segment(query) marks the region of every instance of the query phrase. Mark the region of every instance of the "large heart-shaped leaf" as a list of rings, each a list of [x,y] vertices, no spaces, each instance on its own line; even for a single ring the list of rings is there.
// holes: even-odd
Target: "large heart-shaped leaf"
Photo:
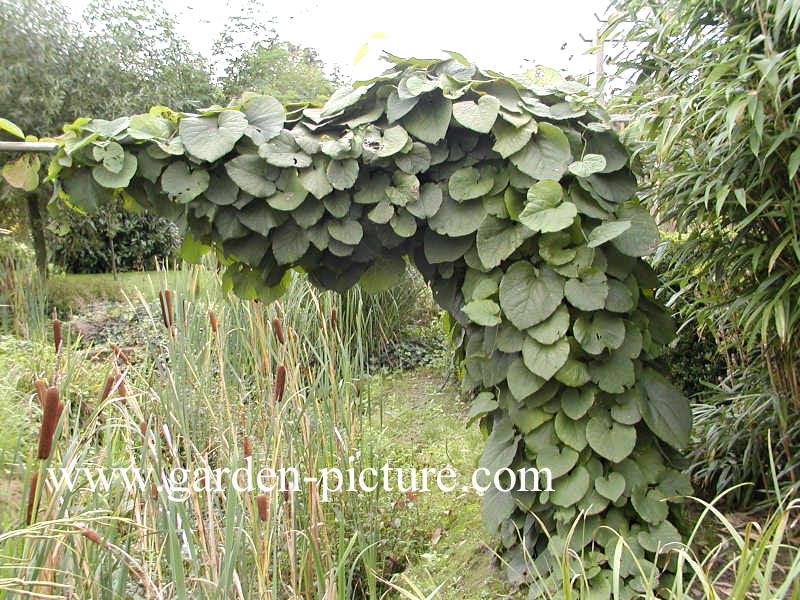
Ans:
[[[511,162],[524,173],[538,180],[550,179],[558,181],[562,177],[571,161],[571,155],[569,141],[565,134],[557,126],[542,122],[538,124],[538,130],[529,143],[521,150],[510,157]]]
[[[465,127],[479,133],[489,133],[493,126],[499,113],[500,103],[495,97],[487,94],[480,97],[477,102],[466,101],[454,103],[452,108],[454,117],[456,121]]]
[[[586,437],[591,448],[601,456],[613,462],[619,462],[628,457],[634,449],[637,437],[635,428],[615,422],[609,418],[592,417],[586,425]]]
[[[174,162],[165,169],[161,176],[161,184],[162,188],[171,198],[180,203],[187,203],[200,195],[209,187],[210,177],[207,171],[200,169],[190,170],[188,165],[183,162]]]
[[[564,296],[563,279],[554,272],[549,266],[545,266],[539,271],[526,261],[517,261],[511,265],[502,278],[499,291],[500,304],[507,318],[521,331],[539,323],[551,315],[561,303]]]
[[[185,117],[179,121],[179,136],[187,151],[194,156],[202,160],[213,162],[233,150],[234,146],[244,133],[248,125],[248,121],[244,114],[236,110],[224,110],[215,115],[199,117]]]
[[[687,398],[662,375],[650,368],[642,370],[641,379],[644,394],[638,394],[637,398],[641,414],[649,428],[661,439],[675,448],[686,448],[689,442],[692,420],[690,407]]]

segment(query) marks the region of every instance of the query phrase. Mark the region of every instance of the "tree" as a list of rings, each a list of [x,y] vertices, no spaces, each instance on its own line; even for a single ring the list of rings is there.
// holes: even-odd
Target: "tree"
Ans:
[[[267,41],[255,43],[240,56],[230,61],[225,70],[225,75],[220,80],[223,95],[228,98],[236,97],[247,91],[253,91],[274,96],[284,103],[307,102],[322,103],[334,90],[337,86],[338,75],[328,76],[325,72],[325,66],[314,49],[298,46],[275,37]]]
[[[63,5],[57,1],[46,5],[32,0],[0,0],[0,61],[5,67],[0,73],[0,115],[16,123],[27,133],[39,136],[58,134],[63,123],[72,121],[79,115],[103,115],[107,118],[145,110],[151,105],[169,103],[176,109],[189,109],[210,103],[212,90],[207,63],[177,34],[174,22],[160,5],[150,0],[136,0],[122,3],[116,0],[96,0],[87,8],[82,24],[72,21]],[[4,203],[17,202],[21,195],[27,207],[28,220],[40,271],[44,272],[47,261],[44,231],[45,219],[44,209],[50,191],[42,185],[31,193],[10,195],[6,190]]]
[[[238,13],[231,16],[215,42],[213,52],[222,74],[218,81],[220,92],[226,101],[236,97],[247,91],[271,95],[284,103],[304,102],[323,103],[344,81],[336,68],[326,73],[326,66],[314,49],[297,45],[281,39],[275,29],[274,19],[264,17],[269,13],[261,0],[253,0],[245,5]]]

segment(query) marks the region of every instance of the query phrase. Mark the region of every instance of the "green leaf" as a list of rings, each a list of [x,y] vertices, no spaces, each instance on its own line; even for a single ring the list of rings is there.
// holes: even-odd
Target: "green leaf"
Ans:
[[[402,126],[397,125],[384,130],[382,138],[380,142],[380,146],[376,153],[377,157],[389,157],[401,152],[408,142],[409,138],[408,134]]]
[[[610,132],[595,133],[589,137],[586,146],[586,153],[603,156],[605,163],[604,168],[599,172],[608,173],[620,170],[627,165],[629,159],[629,155],[626,149],[620,142],[616,134],[609,131]]]
[[[248,123],[244,114],[236,110],[224,110],[216,115],[201,117],[185,117],[179,121],[179,135],[182,142],[188,152],[199,159],[212,162],[220,158],[232,150],[247,128]]]
[[[463,312],[468,316],[471,321],[481,326],[490,327],[501,324],[500,311],[500,306],[492,300],[482,299],[484,300],[475,300],[466,304],[462,308]]]
[[[591,363],[590,368],[592,379],[603,391],[614,394],[618,394],[622,393],[629,387],[633,386],[635,382],[635,369],[632,361],[621,352],[613,352],[610,357],[604,360],[596,360]]]
[[[359,279],[359,284],[362,290],[370,294],[376,293],[387,290],[403,282],[405,278],[406,264],[402,257],[389,255],[378,257],[362,275]]]
[[[541,344],[531,337],[526,335],[523,345],[522,351],[524,363],[529,370],[540,377],[546,380],[550,380],[566,362],[569,357],[570,351],[570,346],[568,341],[563,338],[551,345],[547,345]]]
[[[282,131],[279,135],[270,141],[259,146],[259,154],[268,164],[282,168],[304,168],[312,165],[312,158],[307,154],[301,151],[299,147],[291,133],[287,131]]]
[[[326,173],[328,162],[326,158],[318,156],[313,159],[313,166],[302,170],[299,175],[299,181],[303,188],[320,200],[325,196],[333,191],[333,187],[327,177]]]
[[[603,312],[599,312],[589,316],[581,316],[576,319],[573,328],[575,338],[586,352],[593,355],[598,355],[607,349],[616,349],[621,346],[625,338],[625,325],[623,320]]]
[[[526,330],[527,335],[531,337],[538,342],[546,345],[553,344],[564,337],[569,328],[570,322],[570,317],[568,308],[563,303],[558,306],[555,312],[542,322]]]
[[[549,266],[545,266],[538,272],[528,261],[517,261],[511,265],[502,278],[499,293],[500,304],[507,318],[520,330],[524,330],[539,323],[551,315],[557,309],[564,297],[563,280]]]
[[[189,202],[200,195],[209,187],[210,177],[207,171],[200,168],[190,171],[189,167],[185,162],[179,161],[170,164],[163,172],[161,176],[161,186],[164,192],[166,193],[176,202],[184,204]]]
[[[484,267],[490,270],[498,266],[516,250],[522,245],[524,241],[532,235],[531,231],[519,224],[487,215],[482,222],[477,231],[476,242],[478,255]]]
[[[437,235],[432,229],[426,229],[424,235],[423,242],[423,246],[425,257],[428,263],[433,264],[451,263],[463,257],[473,242],[472,236],[453,237]]]
[[[292,211],[298,208],[304,201],[308,194],[307,190],[302,184],[296,171],[292,168],[286,177],[287,181],[285,186],[285,190],[278,192],[267,198],[267,201],[272,208],[283,211]]]
[[[62,181],[63,188],[69,197],[71,203],[87,212],[95,212],[99,207],[103,200],[110,199],[110,193],[105,189],[100,187],[88,171],[82,169],[73,173]]]
[[[500,102],[494,97],[488,94],[482,96],[478,99],[477,103],[469,101],[454,103],[452,109],[454,119],[463,126],[479,133],[490,133],[498,115],[500,106]]]
[[[320,118],[327,118],[339,114],[349,107],[357,103],[371,88],[365,85],[354,88],[350,86],[346,86],[338,89],[334,92],[324,105],[320,114]]]
[[[595,173],[603,172],[606,167],[606,161],[605,157],[599,154],[585,154],[581,161],[572,162],[568,167],[569,171],[578,177],[587,177]]]
[[[410,238],[416,233],[417,227],[417,221],[407,210],[401,207],[397,207],[389,221],[389,223],[393,231],[399,236],[405,238]]]
[[[443,199],[443,192],[439,185],[432,183],[425,183],[420,188],[420,195],[417,201],[407,203],[405,207],[411,214],[420,219],[428,219],[434,216],[438,211],[441,206]]]
[[[21,155],[17,160],[4,164],[2,168],[2,175],[9,185],[14,188],[26,191],[33,191],[39,186],[39,176],[40,162],[39,158],[31,153]]]
[[[489,392],[483,391],[474,398],[471,403],[469,412],[467,416],[467,425],[471,424],[476,420],[492,412],[498,408],[498,403],[493,394]]]
[[[568,359],[562,368],[556,373],[555,378],[558,382],[570,387],[580,387],[587,383],[591,378],[589,371],[585,364],[575,359]]]
[[[568,279],[564,287],[565,296],[572,306],[584,311],[594,311],[603,309],[608,295],[608,290],[607,279],[605,273],[595,268],[591,268],[584,272],[579,279]]]
[[[511,162],[524,173],[538,180],[550,179],[558,181],[564,174],[570,162],[571,156],[569,141],[561,129],[553,125],[543,122],[538,124],[538,131],[524,148],[510,157]]]
[[[566,477],[554,483],[554,491],[550,493],[549,499],[552,504],[563,507],[570,507],[576,505],[586,494],[589,491],[591,482],[589,473],[586,468],[582,466],[578,466]]]
[[[641,383],[645,394],[638,394],[637,399],[642,417],[651,431],[666,443],[678,449],[687,448],[689,443],[692,420],[688,399],[663,376],[652,369],[643,369],[641,376]]]
[[[278,100],[271,96],[265,95],[259,95],[248,99],[243,106],[243,111],[250,126],[254,128],[263,138],[265,142],[277,136],[283,128],[286,116],[284,107]]]
[[[507,385],[513,397],[520,402],[525,400],[529,396],[536,392],[544,386],[546,381],[540,377],[532,373],[525,365],[521,358],[515,358],[509,367],[507,374]]]
[[[613,221],[606,222],[593,229],[588,236],[588,247],[593,248],[601,245],[616,238],[626,231],[630,229],[631,225],[631,221],[627,220]]]
[[[493,187],[495,180],[491,177],[481,177],[481,173],[476,169],[471,167],[456,170],[450,177],[448,183],[448,187],[450,195],[454,200],[460,202],[485,196]]]
[[[291,221],[288,221],[271,233],[272,251],[276,261],[280,265],[288,265],[293,264],[300,260],[309,248],[309,240],[304,230],[299,227]]]
[[[636,206],[622,206],[617,213],[617,217],[621,220],[626,220],[631,223],[631,227],[612,240],[614,247],[622,253],[628,256],[639,257],[645,256],[651,253],[660,240],[659,232],[654,219],[645,208]]]
[[[624,476],[616,472],[612,472],[604,477],[597,477],[595,480],[595,488],[599,494],[612,502],[616,502],[624,492],[626,483]]]
[[[368,219],[373,222],[379,224],[386,224],[394,217],[394,208],[388,201],[382,201],[369,211],[367,215]]]
[[[572,225],[577,214],[577,208],[572,202],[564,202],[555,208],[551,208],[539,211],[534,211],[529,203],[519,216],[519,221],[534,232],[550,233],[564,230]]]
[[[436,214],[428,219],[429,226],[438,233],[453,237],[459,237],[476,232],[486,215],[483,203],[480,199],[463,201],[459,204],[447,195],[444,195],[441,205]]]
[[[594,404],[596,392],[594,387],[590,386],[579,390],[575,389],[570,389],[564,390],[562,397],[562,410],[568,418],[576,421],[582,418]]]
[[[331,160],[328,164],[326,171],[326,175],[328,180],[334,189],[339,190],[345,190],[351,188],[355,183],[359,173],[359,166],[357,161],[353,159],[346,159],[344,160]]]
[[[495,140],[495,142],[492,149],[505,159],[521,150],[527,145],[531,138],[538,128],[537,123],[532,120],[520,127],[516,127],[501,120],[497,120],[492,130]]]
[[[643,487],[634,490],[631,495],[631,503],[638,514],[647,522],[654,525],[657,525],[666,519],[669,511],[669,507],[662,493],[657,489],[648,489]]]
[[[329,234],[334,239],[345,244],[351,245],[355,245],[359,243],[363,236],[363,229],[361,225],[358,221],[350,219],[345,219],[341,220],[329,220],[327,225]]]
[[[574,420],[566,415],[564,411],[559,411],[556,416],[554,424],[556,434],[560,440],[578,452],[582,451],[587,446],[586,431],[586,420]]]
[[[14,136],[24,140],[25,136],[22,130],[17,125],[5,118],[0,118],[0,130],[9,133]]]
[[[560,447],[550,446],[539,453],[536,457],[536,466],[539,470],[547,468],[551,471],[552,478],[556,479],[565,475],[577,464],[579,456],[578,452],[569,447]]]
[[[438,94],[432,93],[422,96],[419,102],[402,120],[407,131],[416,138],[426,143],[433,144],[444,138],[450,123],[452,108],[451,102]]]
[[[187,262],[194,264],[199,264],[202,262],[202,258],[211,250],[211,247],[201,243],[194,239],[190,231],[186,231],[184,235],[179,251],[181,258]]]
[[[272,195],[276,190],[275,182],[266,177],[267,169],[267,165],[260,157],[253,155],[241,155],[225,163],[225,170],[230,179],[238,185],[241,189],[257,198],[266,197]]]
[[[613,421],[609,418],[592,417],[588,422],[586,428],[586,435],[589,445],[596,453],[612,462],[617,463],[628,457],[634,449],[637,437],[635,427],[620,424]]]
[[[111,189],[118,189],[127,187],[136,171],[138,163],[136,157],[129,153],[125,153],[122,164],[118,171],[114,171],[110,170],[103,165],[95,166],[92,170],[92,174],[96,182],[103,187]],[[206,172],[206,185],[197,195],[206,189],[208,181],[208,176]]]

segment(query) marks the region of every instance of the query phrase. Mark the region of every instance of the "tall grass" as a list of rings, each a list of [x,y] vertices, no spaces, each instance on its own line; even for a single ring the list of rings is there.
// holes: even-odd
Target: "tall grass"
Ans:
[[[89,402],[78,373],[99,367],[70,340],[69,330],[46,383],[57,388],[65,405],[48,459],[37,460],[33,442],[19,453],[11,469],[24,484],[27,496],[21,500],[11,523],[0,523],[0,598],[32,597],[135,598],[379,598],[382,590],[374,515],[377,496],[358,493],[332,494],[327,503],[315,485],[301,480],[298,492],[238,492],[229,476],[219,489],[181,489],[182,501],[173,501],[163,476],[175,469],[237,469],[251,459],[255,467],[296,467],[301,475],[317,475],[322,468],[379,465],[360,432],[369,400],[368,387],[360,383],[367,365],[366,349],[375,321],[364,313],[368,301],[356,291],[344,297],[317,291],[298,277],[281,303],[269,305],[221,297],[215,276],[202,268],[187,270],[172,285],[171,299],[164,310],[148,303],[148,326],[162,329],[162,345],[129,364],[123,351],[110,353],[103,363]],[[108,491],[91,492],[85,484],[73,490],[47,480],[47,467],[64,467],[83,484],[88,483],[80,468],[137,466],[150,476],[153,485],[141,490],[114,484]]]

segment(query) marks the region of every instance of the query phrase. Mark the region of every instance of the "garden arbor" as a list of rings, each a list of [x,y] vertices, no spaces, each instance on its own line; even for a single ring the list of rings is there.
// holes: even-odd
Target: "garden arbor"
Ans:
[[[98,209],[113,194],[122,194],[128,204],[169,216],[187,229],[183,250],[188,258],[213,246],[226,266],[225,280],[238,295],[270,299],[280,296],[292,268],[305,271],[318,286],[341,291],[359,282],[367,290],[386,289],[402,280],[408,258],[433,288],[436,300],[456,320],[464,390],[471,397],[470,414],[488,435],[480,464],[492,473],[531,467],[551,469],[553,492],[505,491],[503,473],[482,498],[485,527],[499,536],[513,577],[525,574],[525,556],[532,556],[540,573],[552,572],[553,583],[562,575],[558,560],[567,542],[583,559],[572,565],[600,598],[609,589],[610,563],[619,543],[626,544],[620,568],[630,594],[638,588],[639,567],[670,570],[659,551],[681,537],[672,523],[676,506],[669,498],[690,492],[687,479],[670,463],[688,442],[690,418],[687,400],[664,379],[658,357],[672,336],[671,321],[652,296],[658,280],[643,258],[658,242],[658,231],[650,213],[635,202],[636,182],[629,168],[629,155],[610,128],[605,114],[585,88],[544,69],[513,78],[477,68],[455,53],[447,60],[392,59],[393,66],[378,78],[337,91],[323,107],[284,106],[268,96],[245,96],[236,106],[214,107],[199,114],[177,114],[164,107],[113,121],[82,119],[67,127],[51,169],[66,200],[86,210]],[[581,511],[585,518],[570,532]]]

